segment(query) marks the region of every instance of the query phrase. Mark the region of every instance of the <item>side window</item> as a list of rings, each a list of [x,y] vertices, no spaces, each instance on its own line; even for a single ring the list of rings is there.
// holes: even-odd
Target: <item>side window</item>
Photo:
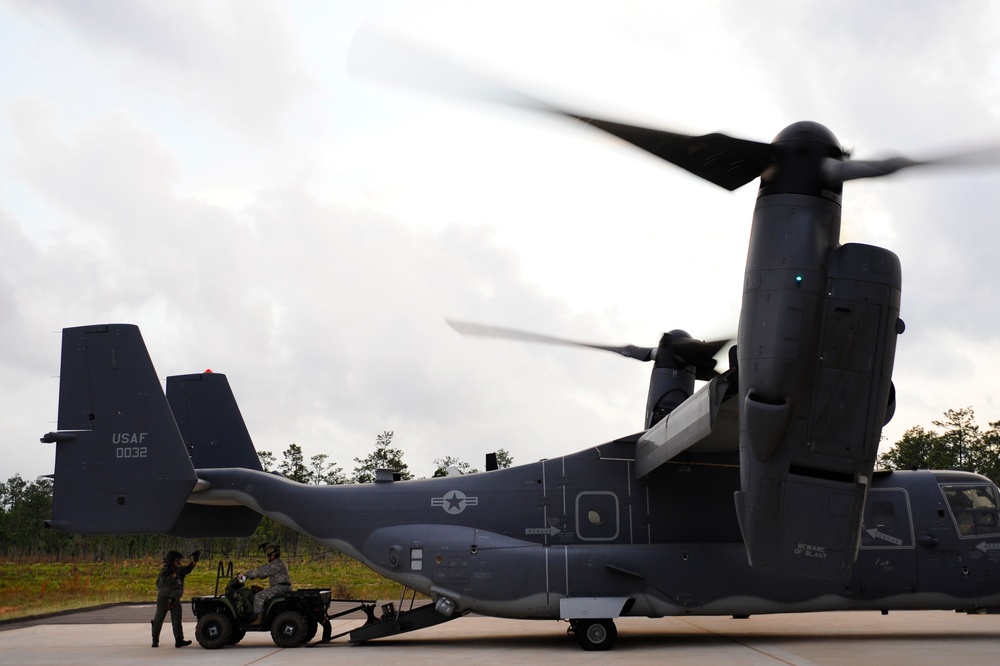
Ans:
[[[872,501],[871,506],[871,512],[873,517],[878,523],[886,526],[895,525],[896,521],[894,505],[890,502],[884,501]]]
[[[1000,511],[995,486],[982,484],[954,484],[952,485],[942,485],[941,489],[947,502],[957,530],[960,536],[976,536],[1000,534]]]
[[[618,498],[614,493],[605,491],[580,492],[576,497],[577,535],[582,541],[611,541],[617,539],[619,532],[618,516],[619,512]]]
[[[872,548],[912,548],[914,544],[908,498],[904,490],[896,488],[888,489],[871,489],[865,508],[860,545],[861,549]]]

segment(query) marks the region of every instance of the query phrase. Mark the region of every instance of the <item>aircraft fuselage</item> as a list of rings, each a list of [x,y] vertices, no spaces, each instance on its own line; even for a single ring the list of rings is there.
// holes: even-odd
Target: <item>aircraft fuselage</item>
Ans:
[[[995,486],[982,476],[959,472],[897,472],[876,474],[866,505],[860,553],[847,582],[790,575],[749,566],[731,496],[740,485],[737,453],[691,455],[662,466],[637,482],[634,478],[634,437],[566,456],[508,469],[463,476],[345,486],[306,487],[276,475],[241,469],[197,470],[212,489],[193,495],[191,501],[209,504],[243,503],[358,559],[384,575],[432,597],[452,599],[460,611],[523,618],[566,618],[560,604],[576,599],[620,599],[622,615],[731,615],[852,609],[973,609],[1000,606],[1000,533]],[[948,502],[956,492],[983,498],[971,533],[960,531],[956,510]],[[793,556],[822,559],[827,554],[802,543]]]

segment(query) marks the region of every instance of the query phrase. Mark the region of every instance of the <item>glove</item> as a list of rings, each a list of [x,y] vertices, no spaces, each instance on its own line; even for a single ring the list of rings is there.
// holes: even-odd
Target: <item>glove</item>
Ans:
[[[195,550],[191,555],[191,559],[192,561],[197,563],[199,561],[200,557],[200,550]]]
[[[245,575],[241,573],[237,577],[240,583],[244,583],[246,580],[246,579]]]

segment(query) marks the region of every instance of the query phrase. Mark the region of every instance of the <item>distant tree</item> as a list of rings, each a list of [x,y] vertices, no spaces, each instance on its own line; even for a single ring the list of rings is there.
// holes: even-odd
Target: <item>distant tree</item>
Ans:
[[[477,473],[481,470],[471,468],[469,463],[447,455],[445,458],[435,459],[434,463],[436,467],[435,471],[432,476],[435,478],[447,476],[449,467],[455,467],[460,473],[465,474]]]
[[[974,422],[975,416],[972,406],[963,409],[953,410],[947,410],[944,414],[944,420],[932,421],[933,425],[946,429],[939,437],[943,447],[952,452],[954,459],[954,467],[961,469],[971,469],[969,463],[976,454],[981,442],[981,434],[978,426]]]
[[[497,449],[495,453],[497,461],[498,468],[503,469],[511,467],[513,463],[513,458],[507,450],[503,449]]]
[[[941,433],[917,426],[907,430],[898,442],[878,459],[878,466],[887,469],[962,469],[983,474],[996,482],[1000,481],[1000,421],[990,423],[990,429],[984,432],[975,423],[974,410],[970,407],[962,409],[945,411],[943,420],[932,421],[933,425],[945,431]]]
[[[332,463],[327,463],[328,455],[323,453],[314,455],[310,459],[310,483],[317,485],[335,485],[348,483],[348,480],[341,467]]]
[[[273,453],[269,451],[258,451],[258,456],[260,460],[262,467],[265,472],[269,472],[274,470],[276,463],[276,459]]]
[[[920,426],[915,426],[906,431],[901,439],[894,444],[892,448],[880,456],[878,462],[880,466],[886,469],[947,469],[955,467],[955,456],[944,444],[936,432],[926,430]]]
[[[1000,421],[989,422],[989,429],[981,435],[979,445],[971,455],[971,464],[978,472],[990,478],[1000,485]]]
[[[34,481],[26,481],[20,475],[16,474],[5,482],[0,483],[0,552],[7,556],[14,555],[30,556],[54,554],[58,555],[67,551],[73,540],[72,534],[43,529],[43,522],[51,517],[52,507],[52,480],[40,477]]]
[[[403,453],[399,448],[392,447],[393,431],[385,431],[377,437],[374,451],[364,458],[354,458],[357,465],[354,471],[353,480],[357,483],[363,483],[374,482],[377,469],[390,469],[398,473],[403,480],[408,480],[412,478],[407,465],[402,459]]]
[[[310,471],[305,465],[303,452],[299,445],[292,443],[289,447],[283,454],[283,460],[277,471],[286,477],[297,482],[306,484],[310,483]]]

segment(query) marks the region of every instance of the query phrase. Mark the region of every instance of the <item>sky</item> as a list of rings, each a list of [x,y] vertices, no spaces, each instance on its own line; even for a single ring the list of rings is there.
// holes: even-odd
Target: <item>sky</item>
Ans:
[[[387,429],[416,476],[431,476],[435,460],[450,455],[482,469],[485,454],[503,447],[519,464],[566,454],[641,430],[649,367],[614,354],[462,337],[444,323],[450,317],[604,344],[654,345],[663,331],[680,328],[703,340],[735,335],[755,183],[729,193],[577,122],[479,102],[445,97],[351,76],[345,64],[358,28],[377,25],[583,114],[694,134],[716,131],[765,142],[795,120],[821,121],[860,159],[900,152],[916,157],[1000,140],[1000,7],[987,1],[675,2],[368,0],[302,1],[0,0],[0,391],[4,408],[0,479],[52,473],[55,447],[37,440],[56,425],[61,328],[113,322],[139,324],[160,378],[210,369],[227,374],[257,447],[279,455],[295,442],[308,457],[325,453],[348,474]],[[898,407],[884,434],[887,447],[912,426],[930,427],[946,410],[973,406],[980,426],[1000,419],[1000,310],[997,306],[1000,170],[914,171],[845,185],[842,241],[875,244],[896,251],[903,265],[902,317],[908,327],[899,340],[894,375]]]

